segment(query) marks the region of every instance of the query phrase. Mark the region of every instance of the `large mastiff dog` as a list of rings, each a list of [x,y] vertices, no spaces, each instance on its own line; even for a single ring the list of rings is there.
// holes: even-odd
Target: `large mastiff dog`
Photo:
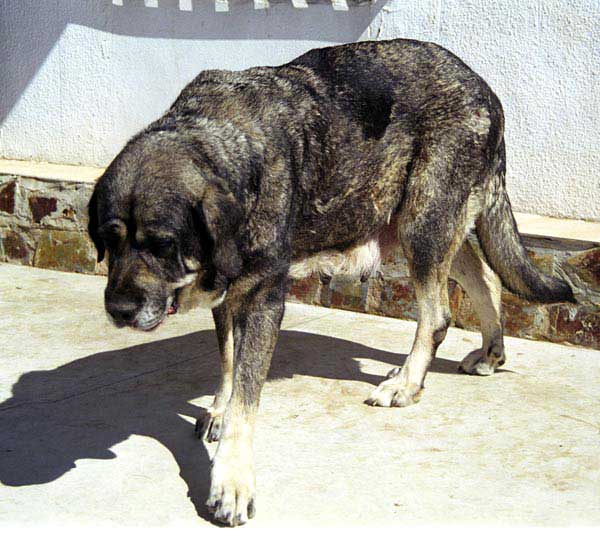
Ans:
[[[408,261],[417,299],[419,319],[414,344],[402,369],[394,369],[366,400],[374,406],[408,406],[421,398],[426,372],[450,324],[447,278],[458,280],[471,298],[481,319],[482,347],[462,361],[463,372],[489,375],[505,361],[500,297],[502,285],[522,297],[543,302],[574,300],[568,283],[539,273],[528,257],[519,236],[505,188],[504,119],[500,101],[484,81],[453,54],[434,44],[405,40],[359,43],[314,50],[280,67],[257,67],[240,72],[204,71],[186,87],[166,114],[131,139],[98,181],[89,206],[89,231],[101,258],[108,252],[109,275],[105,295],[105,308],[115,325],[151,330],[179,306],[202,303],[212,308],[221,352],[222,380],[211,409],[199,428],[208,441],[219,441],[212,467],[208,505],[216,520],[237,526],[254,515],[255,482],[252,449],[254,419],[282,318],[287,278],[352,271],[364,279],[375,271],[385,251],[401,249]],[[474,230],[486,259],[479,257],[465,238]]]

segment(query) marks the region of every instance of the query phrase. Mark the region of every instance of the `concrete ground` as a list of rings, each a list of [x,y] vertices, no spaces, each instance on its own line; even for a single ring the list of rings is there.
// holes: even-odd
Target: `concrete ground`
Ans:
[[[469,523],[562,525],[600,523],[600,357],[599,351],[507,338],[507,364],[495,376],[484,378],[456,374],[459,360],[479,344],[479,335],[451,328],[427,379],[427,388],[420,404],[404,409],[371,408],[362,402],[391,367],[401,364],[411,345],[415,323],[294,304],[289,305],[261,405],[255,442],[257,482],[257,517],[248,526],[296,523],[322,524]],[[210,401],[218,379],[217,345],[208,310],[173,316],[158,330],[147,334],[111,328],[102,310],[103,278],[0,264],[0,523],[188,524],[209,525],[203,503],[207,496],[210,457],[215,450],[193,437],[193,422]]]

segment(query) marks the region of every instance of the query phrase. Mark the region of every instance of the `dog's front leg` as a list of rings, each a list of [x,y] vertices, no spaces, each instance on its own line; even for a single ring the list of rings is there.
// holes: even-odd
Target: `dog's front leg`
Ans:
[[[199,436],[209,442],[219,441],[221,431],[223,416],[232,391],[233,377],[234,351],[233,322],[231,310],[226,303],[222,304],[212,310],[219,345],[221,369],[221,380],[212,405],[207,411],[203,418],[198,419],[196,426],[196,432]]]
[[[233,311],[234,337],[234,365],[232,393],[224,414],[220,441],[212,464],[210,493],[207,502],[208,509],[213,512],[216,520],[233,526],[242,524],[254,516],[255,498],[255,480],[252,448],[254,424],[262,387],[266,378],[284,310],[285,281],[278,278],[275,282],[265,283],[256,290],[236,299]]]

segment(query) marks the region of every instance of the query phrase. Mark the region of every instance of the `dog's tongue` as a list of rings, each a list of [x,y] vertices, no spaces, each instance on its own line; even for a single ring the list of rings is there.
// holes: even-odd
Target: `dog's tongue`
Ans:
[[[177,304],[174,300],[167,312],[168,315],[172,315],[176,313],[177,311]]]

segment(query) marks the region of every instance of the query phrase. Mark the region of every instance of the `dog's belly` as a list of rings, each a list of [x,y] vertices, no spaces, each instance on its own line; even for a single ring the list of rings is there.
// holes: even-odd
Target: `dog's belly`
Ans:
[[[300,279],[315,274],[330,276],[337,274],[356,275],[366,279],[377,271],[383,258],[390,252],[399,248],[397,229],[398,216],[396,215],[384,226],[371,237],[345,250],[327,249],[292,261],[288,274],[291,279]]]
[[[371,238],[366,242],[343,251],[333,250],[326,250],[292,262],[288,274],[291,279],[300,279],[315,273],[328,276],[339,274],[353,274],[367,277],[378,269],[381,259],[381,250],[377,238]]]

